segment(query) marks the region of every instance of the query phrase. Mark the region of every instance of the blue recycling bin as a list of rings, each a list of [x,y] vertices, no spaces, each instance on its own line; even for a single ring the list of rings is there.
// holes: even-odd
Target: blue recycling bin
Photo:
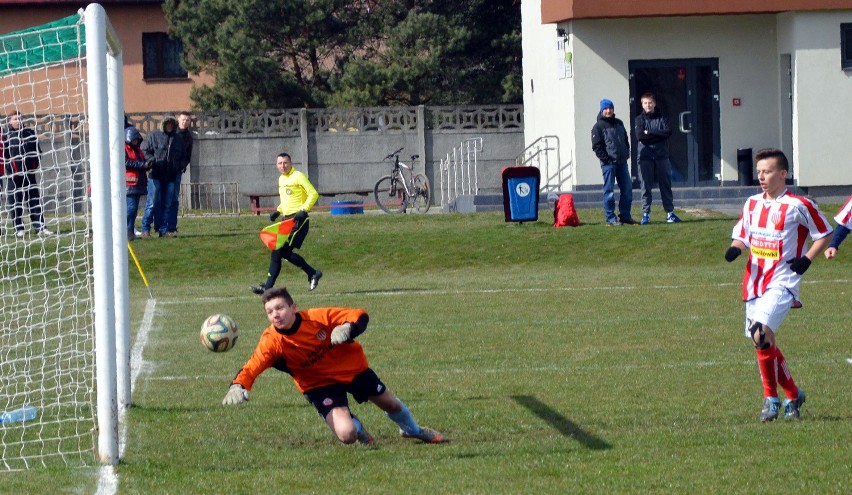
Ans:
[[[540,170],[535,167],[505,167],[502,171],[502,179],[505,222],[511,222],[538,221]]]

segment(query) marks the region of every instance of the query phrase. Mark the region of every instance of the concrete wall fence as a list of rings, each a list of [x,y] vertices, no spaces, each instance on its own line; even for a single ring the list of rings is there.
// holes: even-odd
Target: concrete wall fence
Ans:
[[[364,197],[379,178],[391,172],[391,164],[382,158],[402,147],[401,161],[408,163],[412,155],[420,155],[414,162],[415,171],[426,174],[432,184],[433,202],[440,204],[440,160],[467,139],[482,138],[482,146],[477,165],[479,192],[498,192],[502,189],[500,173],[503,167],[512,165],[524,149],[523,107],[519,105],[495,105],[487,106],[350,108],[346,109],[296,109],[193,113],[194,150],[189,173],[184,175],[184,183],[205,184],[234,183],[238,185],[239,210],[249,209],[248,194],[276,194],[279,173],[274,165],[279,152],[289,152],[297,169],[305,171],[321,195],[320,204],[353,199],[372,202],[372,196]],[[130,113],[127,119],[145,135],[160,127],[163,114]],[[265,198],[265,206],[275,206],[276,198]]]

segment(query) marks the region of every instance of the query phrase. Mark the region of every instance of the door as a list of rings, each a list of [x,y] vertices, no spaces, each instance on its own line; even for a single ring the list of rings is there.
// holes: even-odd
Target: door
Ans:
[[[658,109],[669,118],[673,133],[668,142],[672,168],[672,181],[674,186],[708,186],[720,184],[720,175],[719,84],[718,59],[673,59],[669,60],[638,60],[629,62],[630,86],[631,124],[642,111],[641,95],[647,92],[655,93]],[[634,133],[632,137],[632,164],[634,176],[639,176],[636,155],[638,141]]]

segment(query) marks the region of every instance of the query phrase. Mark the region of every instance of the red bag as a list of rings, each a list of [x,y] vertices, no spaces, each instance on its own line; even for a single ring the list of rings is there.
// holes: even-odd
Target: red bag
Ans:
[[[568,226],[575,227],[580,225],[579,219],[574,204],[574,197],[570,194],[562,194],[554,205],[554,227],[563,227]]]

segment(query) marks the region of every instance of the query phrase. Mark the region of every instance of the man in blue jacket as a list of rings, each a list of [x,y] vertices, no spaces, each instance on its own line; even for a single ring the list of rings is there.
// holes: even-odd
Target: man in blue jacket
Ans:
[[[607,226],[617,226],[623,224],[638,224],[631,216],[632,196],[632,180],[628,166],[627,161],[630,156],[630,148],[628,135],[623,123],[620,119],[615,118],[614,105],[610,99],[602,99],[600,103],[600,111],[591,132],[592,148],[600,161],[603,178],[603,204],[606,222]],[[614,185],[616,181],[620,191],[618,217],[615,212]]]

